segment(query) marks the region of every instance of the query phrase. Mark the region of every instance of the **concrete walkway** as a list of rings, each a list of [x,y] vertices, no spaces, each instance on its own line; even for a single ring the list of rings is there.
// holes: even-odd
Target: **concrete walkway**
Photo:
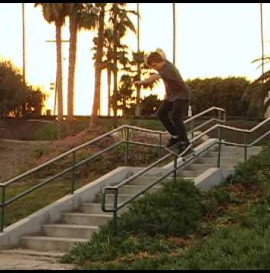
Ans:
[[[4,250],[0,251],[0,270],[75,270],[76,265],[70,264],[65,264],[60,262],[62,255],[55,253],[40,253],[28,251]]]

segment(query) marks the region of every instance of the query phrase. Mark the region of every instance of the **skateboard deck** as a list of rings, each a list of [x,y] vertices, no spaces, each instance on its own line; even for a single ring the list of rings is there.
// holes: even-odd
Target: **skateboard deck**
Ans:
[[[194,150],[193,150],[191,145],[190,145],[184,150],[180,152],[179,145],[179,143],[177,143],[172,146],[168,148],[167,146],[166,149],[178,156],[185,158],[189,156],[190,155],[195,155],[195,154]]]

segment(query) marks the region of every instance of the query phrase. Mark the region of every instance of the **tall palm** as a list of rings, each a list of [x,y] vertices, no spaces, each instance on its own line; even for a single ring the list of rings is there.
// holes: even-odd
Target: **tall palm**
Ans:
[[[63,101],[62,68],[62,27],[64,24],[66,15],[67,15],[66,3],[35,3],[35,7],[40,5],[42,8],[43,15],[45,19],[48,23],[54,23],[56,28],[56,38],[57,60],[57,79],[56,86],[57,84],[58,104],[58,137],[61,138],[63,137]]]
[[[263,3],[260,3],[260,25],[261,35],[261,39],[262,55],[262,74],[264,74],[264,58],[263,60],[264,56],[264,33],[263,29],[264,31],[263,24]]]
[[[263,6],[261,2],[260,5],[260,21],[261,43],[261,58],[258,58],[252,62],[256,62],[260,61],[261,63],[260,65],[262,69],[262,73],[261,76],[256,79],[245,92],[243,96],[243,98],[250,102],[250,108],[254,107],[254,108],[258,110],[260,117],[263,117],[270,105],[270,100],[269,96],[270,88],[270,71],[265,71],[265,66],[264,68],[265,63],[269,63],[270,61],[270,57],[264,55],[264,39],[263,12]]]
[[[261,75],[261,76],[251,83],[250,87],[248,88],[247,89],[243,95],[243,98],[249,102],[250,104],[250,108],[255,107],[253,108],[257,109],[260,116],[261,118],[265,114],[267,110],[270,105],[269,93],[270,89],[270,70],[269,70],[265,72]],[[262,57],[264,58],[259,58],[253,61],[253,62],[262,61],[265,63],[270,63],[270,57]]]
[[[135,28],[128,16],[129,13],[138,14],[134,11],[128,10],[125,10],[123,7],[127,4],[125,3],[114,3],[112,4],[111,15],[111,19],[113,27],[113,86],[114,84],[113,93],[113,106],[114,116],[116,119],[117,113],[117,103],[118,81],[118,48],[122,46],[121,41],[121,37],[122,39],[125,35],[128,28],[134,32],[136,32]]]
[[[81,3],[70,3],[66,5],[68,5],[69,27],[70,34],[69,55],[69,61],[68,82],[68,95],[67,116],[69,121],[73,119],[74,111],[74,84],[75,68],[76,62],[77,40],[78,24],[79,20],[79,11],[81,7]]]
[[[93,4],[83,3],[68,3],[67,7],[69,19],[70,42],[69,55],[69,62],[68,85],[68,120],[73,120],[74,116],[74,83],[76,66],[77,48],[77,40],[78,32],[81,28],[85,28],[89,30],[94,29],[96,25],[97,17],[93,10]]]
[[[175,66],[176,62],[176,8],[175,3],[172,3],[173,13],[173,63]]]
[[[104,35],[104,29],[105,21],[104,23],[105,17],[105,7],[108,3],[96,3],[97,7],[99,7],[100,11],[99,10],[98,31],[97,45],[96,52],[95,75],[95,92],[93,105],[92,116],[90,123],[90,126],[96,125],[98,120],[98,110],[100,107],[100,99],[101,75],[103,67],[102,59],[103,55]]]
[[[112,52],[113,42],[113,31],[111,28],[107,28],[105,31],[104,35],[105,37],[105,45],[107,49],[106,57],[107,67],[107,79],[108,105],[108,116],[110,116],[111,106],[111,78],[113,66],[112,62],[113,50]]]
[[[140,51],[140,10],[139,3],[137,3],[137,53],[141,52]],[[135,114],[136,116],[140,116],[140,93],[141,87],[142,86],[138,85],[136,87],[137,94],[136,97],[136,101]],[[137,64],[137,73],[139,80],[141,76],[141,66],[139,62]]]

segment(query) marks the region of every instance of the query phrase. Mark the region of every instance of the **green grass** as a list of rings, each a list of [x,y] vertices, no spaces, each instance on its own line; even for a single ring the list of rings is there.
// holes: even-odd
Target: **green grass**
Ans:
[[[185,270],[196,269],[200,270],[207,269],[223,270],[253,269],[258,270],[270,268],[269,256],[270,252],[270,183],[270,170],[268,162],[270,155],[270,148],[268,145],[259,156],[253,157],[244,163],[239,164],[236,169],[235,175],[228,177],[225,182],[207,192],[200,192],[191,182],[183,181],[178,181],[176,185],[169,184],[161,191],[149,194],[133,204],[132,208],[119,219],[119,229],[117,233],[114,232],[112,222],[106,225],[85,244],[79,244],[63,257],[63,262],[70,262],[77,263],[81,269],[98,269],[161,270],[168,269]]]

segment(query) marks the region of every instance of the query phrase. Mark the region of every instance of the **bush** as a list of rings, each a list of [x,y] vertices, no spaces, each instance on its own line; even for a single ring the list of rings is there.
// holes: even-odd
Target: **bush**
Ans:
[[[193,182],[182,180],[178,180],[175,184],[171,182],[164,183],[164,187],[162,190],[148,194],[143,198],[135,202],[130,209],[130,211],[122,216],[119,222],[120,228],[124,230],[128,230],[134,232],[142,232],[151,235],[162,234],[184,236],[195,230],[202,216],[203,207],[202,207],[199,190],[195,186]]]

